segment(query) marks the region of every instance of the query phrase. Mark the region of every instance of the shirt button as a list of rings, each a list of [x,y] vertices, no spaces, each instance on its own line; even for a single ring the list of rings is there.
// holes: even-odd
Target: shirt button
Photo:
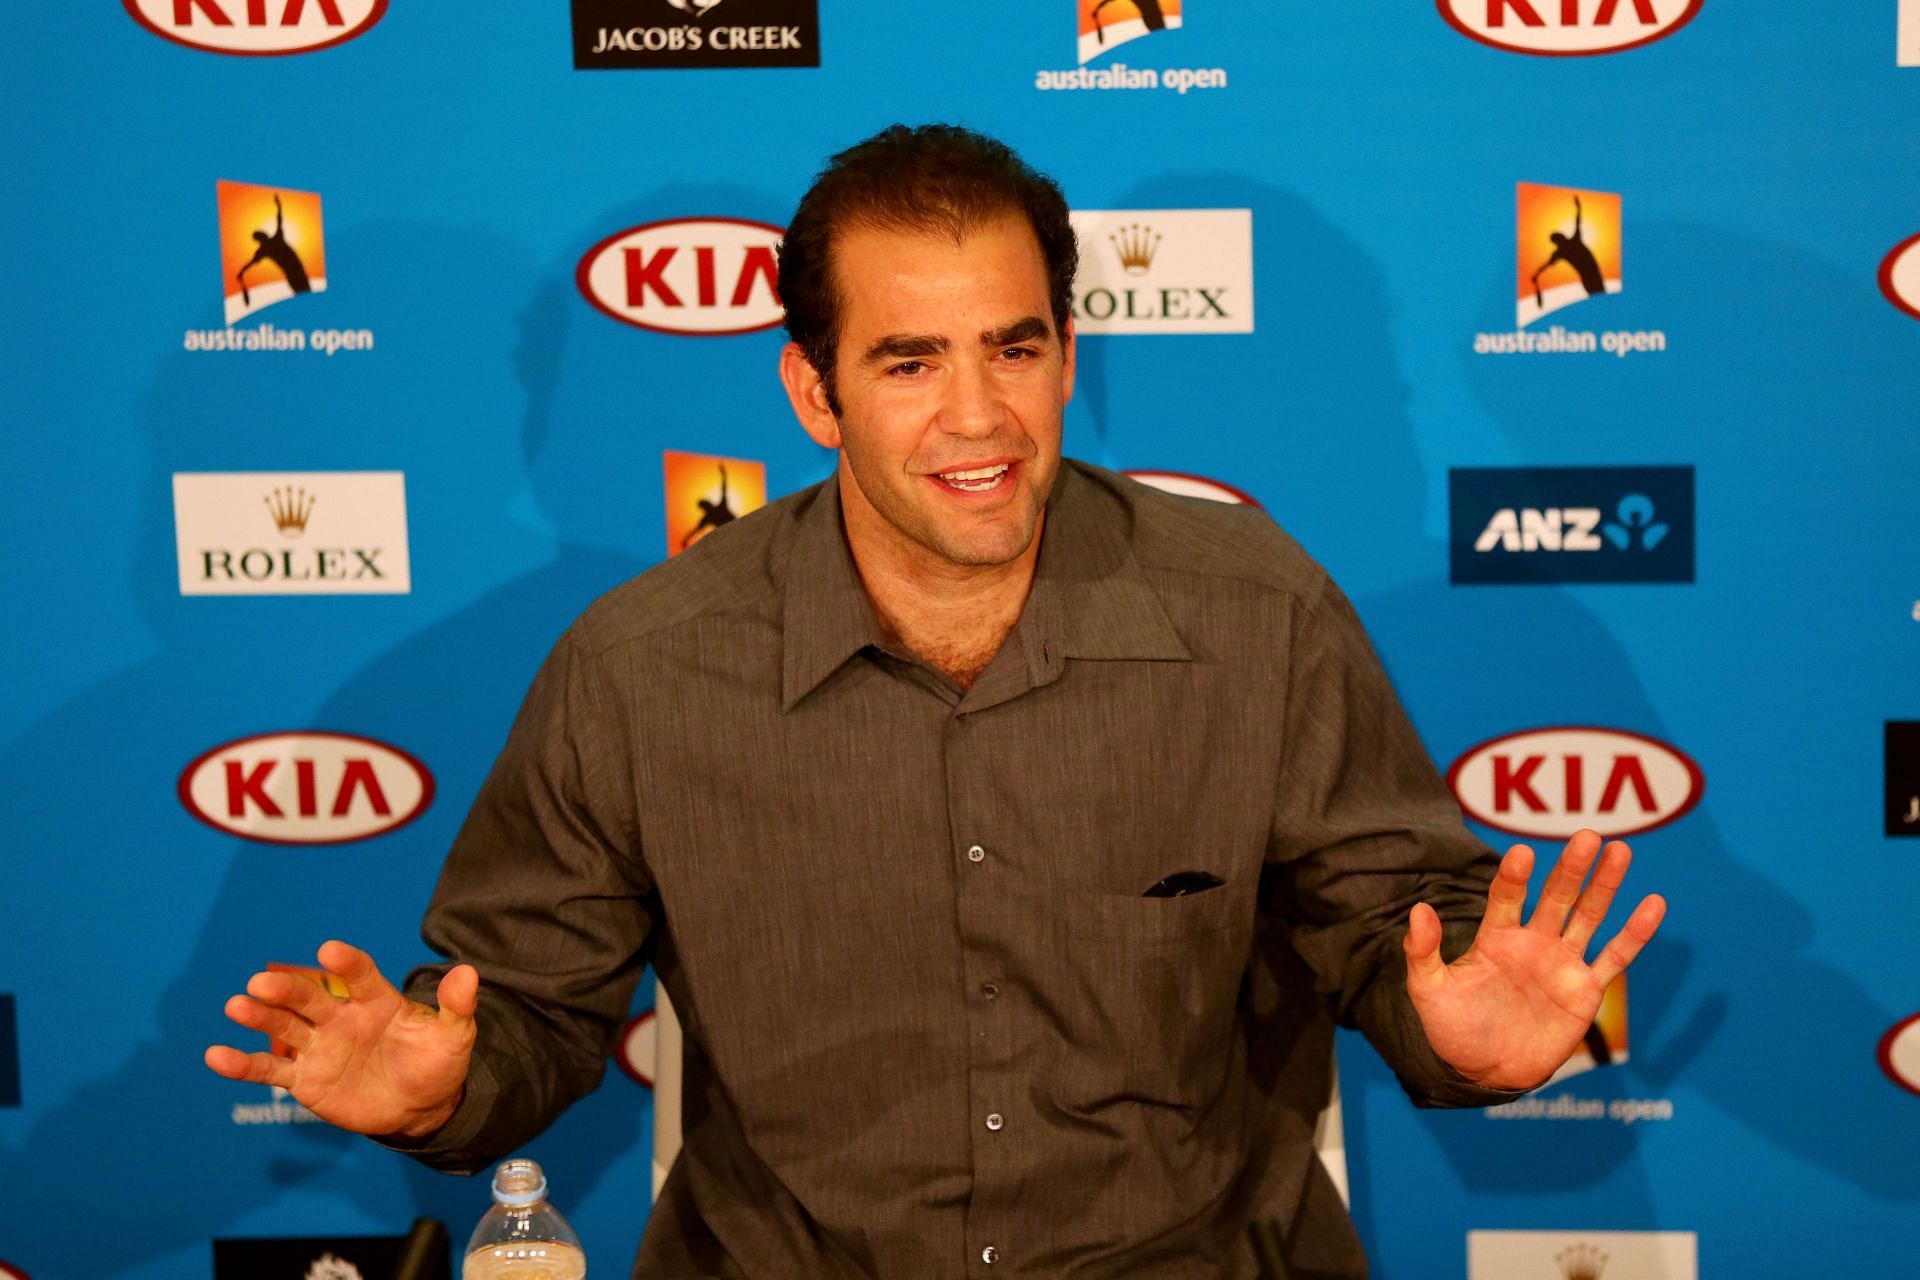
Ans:
[[[986,855],[984,848],[976,844],[969,848],[966,855],[970,862],[977,863],[982,862]]]
[[[983,983],[981,990],[981,994],[984,999],[988,1001],[992,1001],[996,999],[999,993],[999,988],[996,983],[990,981]]]
[[[1003,1116],[999,1113],[990,1113],[985,1120],[985,1127],[990,1131],[996,1132],[1002,1130],[1004,1123]]]
[[[984,1247],[981,1253],[981,1258],[983,1263],[989,1266],[994,1265],[999,1257],[997,1247],[991,1245]]]

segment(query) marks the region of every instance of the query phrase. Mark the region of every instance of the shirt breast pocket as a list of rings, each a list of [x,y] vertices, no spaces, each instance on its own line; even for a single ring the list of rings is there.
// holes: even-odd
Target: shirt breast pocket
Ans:
[[[1233,881],[1182,897],[1153,898],[1094,893],[1074,893],[1066,914],[1064,974],[1074,989],[1062,1011],[1073,1028],[1069,1039],[1079,1051],[1071,1077],[1088,1105],[1130,1100],[1180,1108],[1201,1107],[1214,1096],[1235,1055],[1233,1032],[1239,991],[1250,949],[1254,907],[1250,895]]]

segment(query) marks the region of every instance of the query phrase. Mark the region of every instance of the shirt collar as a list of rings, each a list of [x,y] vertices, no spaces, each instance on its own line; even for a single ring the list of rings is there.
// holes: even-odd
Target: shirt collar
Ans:
[[[817,487],[815,496],[797,518],[793,545],[784,576],[782,707],[788,711],[850,658],[868,646],[881,647],[884,637],[847,545],[842,525],[837,472]]]
[[[1191,660],[1191,656],[1132,550],[1134,508],[1094,470],[1067,458],[1062,465],[1049,506],[1033,587],[1017,631],[1066,657],[1091,660]]]
[[[1007,644],[1019,647],[1031,688],[1049,683],[1063,672],[1065,659],[1190,661],[1192,657],[1130,547],[1132,507],[1079,463],[1064,459],[1049,504],[1032,590]],[[782,705],[789,710],[863,648],[883,646],[884,638],[849,551],[842,526],[837,476],[827,479],[799,518],[784,581]]]

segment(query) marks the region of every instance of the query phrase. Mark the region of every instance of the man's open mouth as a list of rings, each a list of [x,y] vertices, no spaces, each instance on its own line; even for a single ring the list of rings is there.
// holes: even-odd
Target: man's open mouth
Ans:
[[[937,474],[936,478],[948,485],[965,492],[986,492],[999,487],[1010,469],[1011,463],[1003,463],[992,466],[973,469],[961,469]]]

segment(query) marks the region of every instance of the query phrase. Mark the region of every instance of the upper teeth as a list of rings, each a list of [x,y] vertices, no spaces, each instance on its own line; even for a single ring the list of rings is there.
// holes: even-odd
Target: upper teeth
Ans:
[[[1010,464],[1001,464],[997,466],[970,470],[961,470],[942,473],[943,478],[952,481],[969,481],[993,478],[1005,472]]]

